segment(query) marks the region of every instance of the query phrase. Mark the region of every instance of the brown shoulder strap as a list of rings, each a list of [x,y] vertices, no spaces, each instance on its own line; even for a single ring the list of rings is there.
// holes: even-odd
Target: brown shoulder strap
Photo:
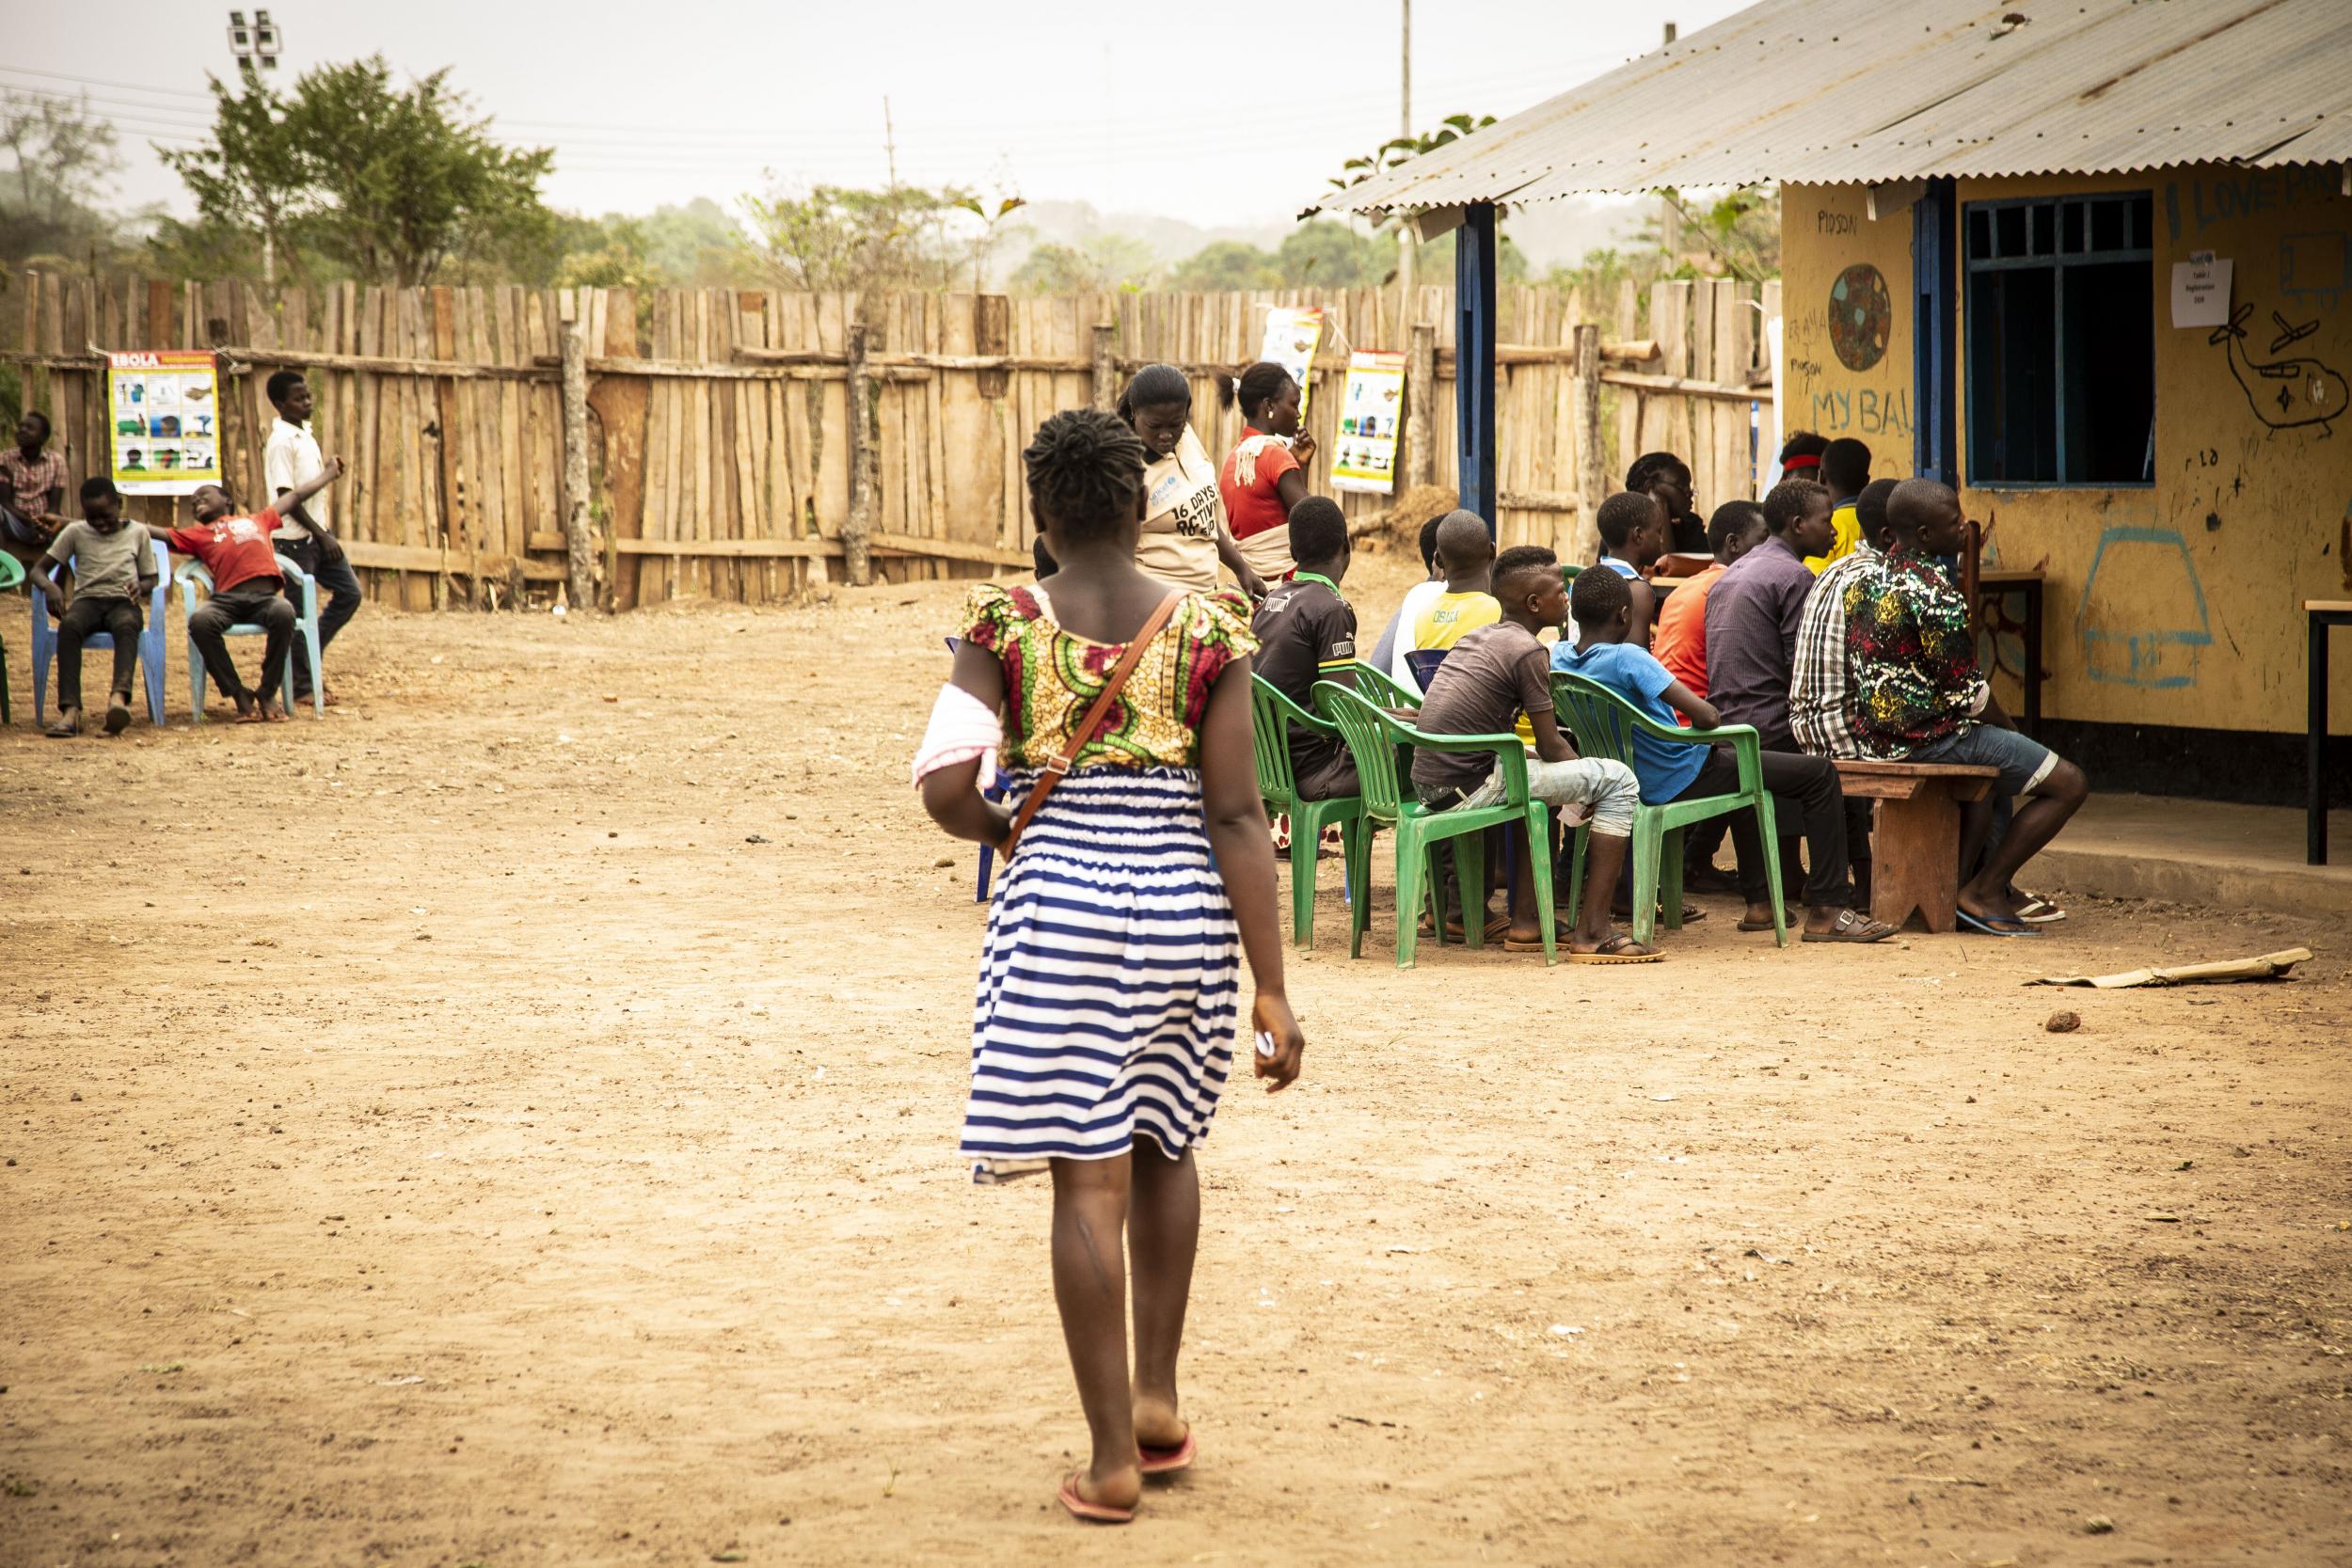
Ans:
[[[1129,643],[1094,703],[1085,714],[1067,748],[1050,762],[1012,820],[1009,832],[999,852],[1009,858],[1029,822],[1061,777],[1070,770],[1079,751],[1094,738],[1150,643],[1166,626],[1184,595],[1182,590],[1171,591],[1157,606]]]

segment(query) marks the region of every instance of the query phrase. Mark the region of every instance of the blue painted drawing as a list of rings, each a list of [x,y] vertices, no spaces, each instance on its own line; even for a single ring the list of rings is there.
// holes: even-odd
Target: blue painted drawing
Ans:
[[[2213,642],[2206,603],[2195,566],[2182,535],[2174,529],[2116,524],[2102,531],[2075,619],[2089,677],[2102,683],[2164,689],[2194,686],[2201,649]],[[2140,593],[2169,578],[2178,584],[2177,595],[2158,590],[2155,602],[2179,605],[2171,626],[2139,626],[2115,625],[2098,606],[2100,574],[2114,561]]]

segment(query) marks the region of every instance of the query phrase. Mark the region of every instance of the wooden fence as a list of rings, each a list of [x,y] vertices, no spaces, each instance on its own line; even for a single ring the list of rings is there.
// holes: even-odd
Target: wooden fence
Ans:
[[[370,592],[419,609],[551,595],[567,572],[563,338],[575,323],[585,347],[586,530],[601,598],[617,609],[694,595],[763,603],[864,568],[888,579],[975,575],[1026,563],[1032,530],[1018,452],[1054,409],[1109,402],[1141,364],[1173,362],[1194,382],[1194,425],[1213,453],[1238,439],[1238,418],[1216,405],[1215,381],[1253,358],[1268,306],[1321,304],[1328,316],[1309,420],[1329,455],[1349,348],[1408,351],[1407,432],[1399,481],[1454,485],[1453,291],[1421,288],[1406,320],[1395,290],[1024,297],[946,293],[857,296],[734,290],[286,289],[270,297],[248,284],[83,279],[27,273],[13,280],[19,308],[0,309],[0,362],[19,369],[25,404],[48,411],[75,481],[103,467],[109,425],[99,349],[204,347],[221,354],[224,467],[241,499],[259,498],[269,372],[296,367],[311,377],[321,445],[351,461],[333,515]],[[1771,399],[1759,309],[1776,311],[1778,288],[1715,283],[1658,285],[1643,316],[1629,284],[1606,311],[1589,312],[1576,293],[1527,287],[1502,291],[1498,404],[1501,537],[1589,557],[1592,491],[1614,488],[1634,452],[1661,448],[1689,456],[1706,501],[1755,493],[1752,416]],[[1388,497],[1346,495],[1351,517],[1385,509]],[[148,499],[134,513],[162,522],[172,503]]]

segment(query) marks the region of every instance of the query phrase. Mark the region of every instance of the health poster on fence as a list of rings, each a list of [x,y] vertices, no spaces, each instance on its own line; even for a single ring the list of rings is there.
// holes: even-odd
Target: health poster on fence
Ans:
[[[1300,387],[1302,416],[1311,392],[1311,367],[1323,330],[1324,313],[1321,308],[1278,308],[1269,309],[1268,320],[1258,358],[1281,365]]]
[[[1393,494],[1399,429],[1404,404],[1406,356],[1401,353],[1358,351],[1351,353],[1342,407],[1337,423],[1337,452],[1330,471],[1333,487],[1338,490]]]
[[[184,495],[221,480],[219,395],[215,355],[201,350],[110,353],[108,374],[112,475],[119,491],[134,495]]]

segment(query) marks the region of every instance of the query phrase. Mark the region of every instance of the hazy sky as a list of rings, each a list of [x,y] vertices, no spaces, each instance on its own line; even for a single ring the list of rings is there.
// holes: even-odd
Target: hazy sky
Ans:
[[[582,211],[640,211],[703,194],[729,203],[772,169],[787,182],[880,183],[886,176],[883,98],[889,96],[899,178],[1167,214],[1208,226],[1285,220],[1343,162],[1396,132],[1400,16],[1396,0],[1143,6],[1055,0],[988,6],[910,0],[817,5],[583,0],[562,6],[447,0],[358,4],[299,0],[269,8],[287,45],[279,76],[380,50],[399,71],[421,73],[445,66],[508,138],[558,150],[548,199]],[[203,74],[230,70],[226,6],[167,0],[107,0],[106,4],[10,6],[0,83],[20,90],[90,94],[92,108],[117,119],[131,163],[119,193],[128,202],[182,201],[178,182],[155,161],[148,143],[191,144],[210,122]],[[1687,34],[1741,8],[1733,0],[1421,0],[1413,46],[1413,118],[1422,129],[1457,110],[1508,115],[1656,46],[1669,18]]]

